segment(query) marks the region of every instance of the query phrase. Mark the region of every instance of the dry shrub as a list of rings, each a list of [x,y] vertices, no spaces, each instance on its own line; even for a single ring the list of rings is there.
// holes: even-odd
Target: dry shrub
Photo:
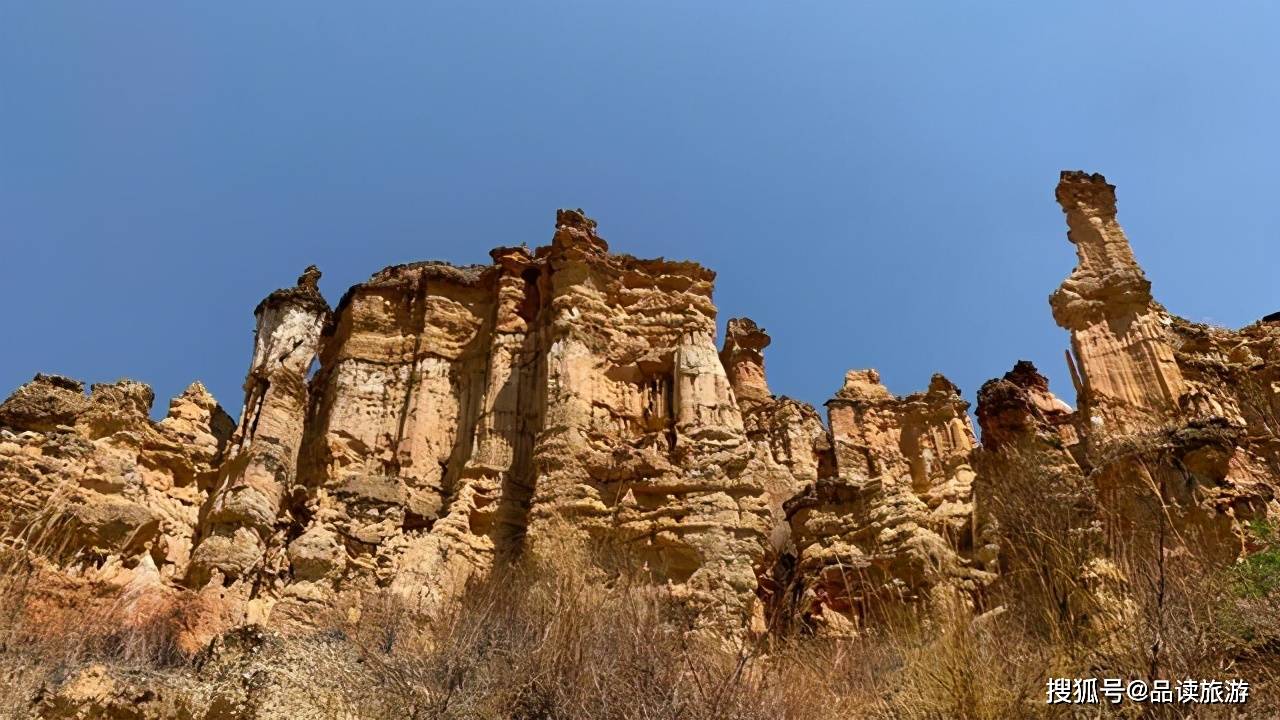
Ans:
[[[905,662],[898,672],[881,680],[893,689],[891,694],[875,708],[875,717],[929,720],[951,718],[959,720],[998,720],[1003,718],[1030,717],[1042,710],[1045,676],[1050,661],[1043,644],[1034,642],[1015,616],[1001,612],[975,617],[966,606],[958,603],[937,613],[913,632],[900,629],[885,635],[881,641],[898,649]]]
[[[157,584],[124,589],[86,577],[89,573],[65,572],[70,567],[84,567],[83,560],[70,551],[74,530],[56,497],[0,550],[0,652],[21,656],[30,664],[54,668],[68,667],[89,662],[106,662],[125,667],[160,668],[184,664],[198,649],[196,628],[208,626],[217,609],[199,595]]]
[[[1077,469],[1049,450],[1002,448],[999,462],[983,466],[983,510],[996,523],[1000,553],[1000,575],[989,605],[1003,605],[1025,624],[1025,628],[1046,643],[1069,645],[1078,641],[1081,628],[1090,620],[1086,615],[1095,609],[1080,599],[1089,589],[1081,571],[1102,552],[1102,537],[1093,487]]]
[[[728,639],[696,626],[677,590],[660,584],[620,553],[569,547],[544,549],[476,580],[456,602],[427,617],[390,592],[366,597],[357,620],[339,622],[318,636],[289,638],[288,673],[300,686],[335,684],[348,707],[334,717],[408,718],[664,720],[670,718],[980,720],[1069,716],[1069,710],[1044,704],[1048,677],[1246,679],[1254,686],[1247,717],[1278,717],[1274,699],[1280,644],[1280,545],[1268,525],[1257,528],[1257,555],[1234,567],[1223,568],[1197,555],[1194,543],[1178,536],[1161,487],[1138,488],[1149,522],[1108,534],[1090,482],[1030,453],[986,476],[999,535],[1004,574],[975,606],[967,598],[937,599],[929,606],[883,608],[856,638],[815,637],[804,632]],[[181,639],[211,611],[190,594],[149,594],[128,601],[54,571],[40,557],[56,556],[55,533],[32,532],[0,558],[0,639],[8,659],[25,658],[19,669],[60,668],[91,662],[191,676]],[[1087,707],[1088,717],[1187,717],[1187,706],[1104,705]],[[1228,716],[1238,707],[1195,708],[1192,717]]]
[[[788,717],[777,701],[779,695],[765,696],[755,664],[762,662],[761,648],[747,641],[732,642],[695,632],[665,590],[627,573],[606,574],[580,553],[558,551],[556,559],[527,558],[472,585],[457,603],[431,619],[426,632],[417,632],[414,618],[385,601],[350,631],[385,689],[393,716],[412,718],[659,718]]]
[[[0,602],[15,603],[4,627],[0,650],[24,655],[49,666],[68,666],[97,661],[128,667],[161,668],[185,664],[199,648],[193,639],[199,626],[207,623],[210,613],[201,597],[188,592],[164,591],[131,599],[112,595],[110,590],[45,574],[39,582],[40,593],[21,596],[3,595]]]
[[[558,552],[554,562],[530,558],[473,584],[456,605],[424,624],[395,600],[384,596],[368,603],[360,621],[342,631],[359,646],[383,707],[363,709],[372,717],[439,718],[616,718],[620,720],[676,718],[846,719],[851,717],[991,719],[1028,716],[1042,697],[1046,660],[1042,647],[1028,642],[1029,634],[998,613],[977,619],[963,602],[948,604],[946,612],[895,614],[895,626],[874,628],[852,638],[788,637],[726,639],[694,629],[678,600],[634,570],[602,572],[600,560],[587,560],[580,554]],[[351,697],[370,698],[364,678],[352,677]]]
[[[1042,685],[1049,677],[1120,678],[1125,680],[1246,679],[1253,687],[1246,717],[1272,717],[1278,713],[1275,696],[1280,655],[1280,562],[1261,552],[1230,568],[1211,552],[1222,549],[1203,539],[1194,510],[1184,506],[1190,479],[1171,453],[1167,432],[1095,440],[1090,474],[1079,472],[1044,452],[1005,452],[1002,467],[984,467],[989,512],[998,520],[1002,572],[986,601],[1005,610],[1009,639],[1021,633],[1021,644],[1034,646],[1043,658],[1039,712],[1046,712]],[[1228,717],[1241,708],[1232,706],[1134,705],[1106,706],[1094,709],[1109,717]],[[1106,481],[1105,497],[1099,497],[1099,481]],[[1016,662],[996,657],[1001,665]]]

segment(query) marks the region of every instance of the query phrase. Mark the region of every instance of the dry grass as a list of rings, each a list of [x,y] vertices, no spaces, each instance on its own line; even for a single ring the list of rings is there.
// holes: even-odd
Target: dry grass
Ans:
[[[1065,716],[1043,702],[1046,677],[1148,677],[1152,630],[1138,592],[1129,597],[1138,609],[1105,642],[1088,648],[1065,633],[1054,639],[1044,637],[1040,610],[1028,615],[1014,604],[978,617],[962,602],[845,639],[800,636],[726,641],[694,632],[667,592],[622,576],[603,576],[577,564],[530,562],[478,582],[459,605],[425,623],[388,594],[369,601],[360,619],[309,638],[293,638],[287,674],[337,684],[338,708],[312,717],[528,719],[575,718],[638,720],[688,718],[976,720]],[[1160,677],[1246,678],[1257,684],[1273,671],[1278,650],[1275,595],[1257,599],[1211,590],[1199,579],[1189,579],[1185,589],[1166,592],[1166,612],[1183,620],[1164,626]],[[104,635],[86,631],[66,634],[64,645],[26,646],[26,681],[59,668],[70,669],[92,661],[192,678],[195,671],[172,651],[173,614],[154,614],[151,624]],[[314,657],[321,642],[349,648],[335,654],[341,663],[309,667],[297,658]],[[280,663],[267,654],[261,661],[271,668]]]
[[[1113,677],[1127,679],[1246,679],[1253,687],[1248,706],[1125,705],[1101,708],[1105,717],[1280,717],[1280,560],[1280,545],[1274,543],[1235,566],[1225,567],[1208,552],[1195,512],[1169,485],[1190,483],[1162,432],[1150,436],[1112,439],[1094,452],[1090,476],[1044,461],[1044,455],[1004,452],[1005,465],[986,476],[1002,544],[1002,573],[990,596],[1018,622],[1028,644],[1047,660],[1040,677]],[[1109,472],[1107,496],[1099,498],[1097,475]]]
[[[1026,716],[1043,694],[1044,653],[1004,616],[976,619],[962,602],[929,617],[901,617],[895,627],[871,630],[856,638],[719,638],[694,631],[672,596],[632,575],[600,573],[597,565],[559,552],[554,564],[532,559],[470,587],[463,600],[424,629],[394,601],[385,601],[344,632],[362,651],[385,705],[370,717],[439,718],[579,718],[633,720],[737,718],[843,720],[853,717],[994,719]],[[369,696],[361,679],[352,686],[352,696]]]
[[[433,619],[426,633],[393,603],[384,603],[384,612],[370,613],[350,632],[391,702],[390,716],[414,718],[627,718],[816,717],[790,707],[809,699],[782,692],[762,666],[767,661],[762,646],[746,640],[728,641],[694,633],[666,591],[625,575],[605,576],[578,555],[559,554],[554,563],[529,558],[470,587],[462,602]]]
[[[678,597],[616,557],[608,564],[578,548],[557,548],[552,558],[533,555],[473,583],[460,602],[429,618],[413,612],[396,596],[384,593],[367,597],[357,620],[338,619],[314,636],[288,638],[286,651],[263,651],[253,682],[332,688],[337,700],[305,716],[299,708],[279,710],[299,717],[656,720],[683,718],[982,720],[1070,716],[1043,703],[1047,677],[1247,678],[1254,686],[1248,717],[1280,717],[1274,698],[1280,655],[1280,543],[1269,525],[1256,527],[1255,558],[1229,569],[1204,562],[1160,520],[1170,513],[1159,485],[1149,487],[1150,517],[1157,521],[1120,538],[1103,534],[1088,483],[1028,457],[993,479],[1004,573],[975,609],[967,597],[914,612],[883,612],[884,621],[849,639],[796,634],[726,639],[696,630]],[[92,663],[183,680],[189,688],[207,680],[182,639],[208,612],[194,595],[173,593],[122,600],[48,570],[47,557],[61,557],[59,530],[34,526],[0,556],[0,659],[10,680],[0,704],[20,708],[33,685]],[[1185,717],[1185,706],[1090,707],[1087,717]],[[279,717],[256,706],[229,714],[224,705],[220,718]],[[1215,715],[1201,707],[1192,717],[1232,716],[1226,706]],[[227,671],[231,684],[249,673]]]
[[[123,667],[164,668],[184,665],[197,648],[192,645],[192,631],[200,624],[208,625],[212,607],[195,593],[180,591],[158,584],[121,590],[86,573],[66,572],[67,568],[83,569],[82,559],[72,551],[75,529],[56,494],[42,511],[0,549],[0,652],[10,656],[23,656],[40,665],[62,668],[100,661]]]

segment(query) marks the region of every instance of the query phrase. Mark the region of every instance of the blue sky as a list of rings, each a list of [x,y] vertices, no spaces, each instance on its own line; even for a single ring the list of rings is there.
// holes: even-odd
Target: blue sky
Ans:
[[[1280,205],[1275,200],[1280,114],[1280,4],[1259,2],[683,2],[76,3],[0,0],[0,302],[4,310],[0,395],[45,370],[102,382],[130,376],[156,387],[158,411],[192,379],[202,379],[233,414],[239,410],[257,300],[315,262],[330,300],[385,265],[421,259],[484,263],[492,246],[550,240],[556,207],[586,208],[614,249],[638,255],[695,259],[717,270],[720,318],[749,315],[773,335],[766,362],[773,390],[819,404],[837,389],[847,368],[877,367],[892,391],[912,393],[941,370],[972,399],[980,383],[1029,358],[1070,398],[1063,356],[1068,337],[1052,321],[1046,299],[1075,263],[1052,192],[1060,169],[1100,171],[1119,187],[1121,219],[1162,303],[1190,318],[1238,327],[1279,309]]]

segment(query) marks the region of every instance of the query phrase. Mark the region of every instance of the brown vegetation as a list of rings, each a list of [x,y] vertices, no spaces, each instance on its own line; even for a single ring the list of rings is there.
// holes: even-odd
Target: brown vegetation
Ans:
[[[1266,718],[1280,650],[1280,590],[1265,569],[1213,571],[1184,554],[1157,565],[1136,566],[1138,553],[1099,551],[1097,536],[1063,525],[1063,516],[1040,498],[1009,492],[1002,510],[1025,520],[1003,539],[1012,552],[1004,558],[1012,568],[975,611],[963,597],[923,612],[883,612],[885,622],[850,638],[821,638],[801,632],[729,640],[697,630],[685,609],[616,553],[558,550],[553,557],[529,557],[473,583],[458,603],[426,618],[390,592],[366,599],[359,614],[334,613],[326,627],[285,638],[263,633],[258,660],[282,673],[261,683],[293,682],[309,689],[306,701],[287,710],[290,717],[431,718],[958,718],[1063,717],[1066,711],[1044,704],[1046,677],[1246,678],[1255,686],[1249,716]],[[242,707],[243,714],[200,714],[220,705],[190,689],[207,678],[213,652],[183,653],[179,641],[188,604],[130,608],[60,591],[56,609],[32,591],[43,575],[10,551],[4,573],[4,607],[25,609],[5,616],[3,665],[28,696],[7,698],[12,717],[57,717],[59,691],[89,669],[149,678],[146,687],[168,687],[191,717],[275,717],[259,705]],[[1107,586],[1095,568],[1101,561],[1121,565],[1128,580]],[[1145,706],[1146,717],[1181,717],[1187,706]],[[1025,466],[1006,479],[1011,486],[1036,481],[1036,467]],[[1136,717],[1133,705],[1103,707],[1118,717]],[[246,641],[217,641],[218,653]]]

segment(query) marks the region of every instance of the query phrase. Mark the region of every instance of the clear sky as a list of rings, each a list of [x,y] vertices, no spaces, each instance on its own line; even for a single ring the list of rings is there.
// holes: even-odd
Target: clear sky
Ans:
[[[1075,264],[1053,189],[1061,168],[1102,172],[1119,187],[1120,217],[1162,303],[1192,319],[1239,327],[1280,308],[1280,204],[1276,200],[1280,147],[1280,4],[1269,2],[688,2],[224,2],[100,3],[0,0],[0,396],[44,370],[96,382],[132,376],[156,387],[158,412],[192,379],[202,379],[233,415],[239,411],[257,300],[316,263],[329,301],[385,265],[422,259],[485,263],[493,245],[548,242],[558,207],[584,207],[616,251],[698,260],[719,272],[716,295],[722,318],[749,315],[774,336],[765,359],[774,391],[820,404],[840,386],[846,368],[875,367],[898,394],[922,389],[936,370],[952,378],[972,401],[980,383],[1030,358],[1071,398],[1063,354],[1068,339],[1051,318],[1046,298]]]

